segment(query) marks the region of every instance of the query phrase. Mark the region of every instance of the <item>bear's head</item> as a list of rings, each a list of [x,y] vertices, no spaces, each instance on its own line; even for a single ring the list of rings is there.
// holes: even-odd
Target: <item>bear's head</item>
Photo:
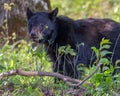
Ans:
[[[27,12],[28,28],[28,32],[31,38],[35,41],[41,43],[49,42],[52,43],[54,42],[57,35],[56,29],[55,26],[55,22],[58,11],[58,8],[55,9],[50,12],[39,12],[33,13],[28,7]]]

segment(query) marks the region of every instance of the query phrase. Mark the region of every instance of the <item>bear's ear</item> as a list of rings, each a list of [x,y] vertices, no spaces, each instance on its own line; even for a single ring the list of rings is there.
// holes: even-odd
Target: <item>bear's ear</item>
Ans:
[[[26,11],[27,19],[28,20],[32,17],[34,13],[28,8],[27,9],[27,13]]]
[[[49,17],[53,22],[55,20],[58,13],[58,8],[56,8],[50,12],[49,13]]]

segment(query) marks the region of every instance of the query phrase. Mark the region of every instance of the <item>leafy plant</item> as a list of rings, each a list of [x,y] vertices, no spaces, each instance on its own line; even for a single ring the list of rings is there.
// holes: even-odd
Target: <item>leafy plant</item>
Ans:
[[[74,49],[72,49],[70,45],[65,45],[67,46],[63,46],[59,47],[58,52],[58,54],[64,54],[68,55],[68,54],[72,56],[75,56],[76,55],[76,51],[75,53]]]
[[[110,61],[106,56],[110,54],[112,54],[112,52],[108,51],[110,47],[110,43],[111,44],[109,40],[107,39],[105,39],[103,38],[100,44],[100,48],[98,50],[96,47],[92,47],[92,48],[96,55],[97,59],[95,63],[96,64],[97,62],[97,64],[101,63],[102,65],[101,67],[96,74],[93,75],[90,79],[90,81],[93,85],[93,87],[88,87],[87,85],[88,91],[87,91],[88,93],[86,94],[94,94],[94,96],[102,96],[100,95],[104,96],[109,95],[107,96],[112,96],[114,88],[114,86],[116,86],[115,82],[119,80],[118,79],[117,77],[116,80],[113,79],[114,77],[113,73],[115,68],[113,66],[110,62]],[[94,65],[90,70],[92,72],[93,69],[94,71],[96,67]],[[102,69],[102,73],[101,71]],[[117,89],[116,91],[118,91]]]

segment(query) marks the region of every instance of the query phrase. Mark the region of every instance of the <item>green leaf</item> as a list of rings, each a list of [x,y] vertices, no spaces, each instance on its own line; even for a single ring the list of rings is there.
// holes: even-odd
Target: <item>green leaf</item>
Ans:
[[[27,89],[26,87],[26,91],[29,93],[31,93],[33,90],[31,86],[30,85]]]
[[[58,48],[58,54],[61,54],[65,52],[65,46],[62,46]]]
[[[101,50],[105,49],[109,49],[110,47],[110,45],[104,45],[99,49]]]
[[[99,53],[99,49],[98,49],[95,47],[90,48],[95,52],[96,56],[98,57]]]
[[[100,43],[100,46],[103,46],[105,44],[110,44],[112,43],[108,40],[110,39],[104,39],[104,37]]]
[[[74,49],[72,49],[70,45],[66,45],[68,46],[62,46],[58,48],[58,52],[59,54],[63,54],[63,53],[67,55],[68,54],[72,55],[72,56],[76,55],[76,51],[75,53]]]
[[[101,56],[103,57],[109,54],[112,54],[112,52],[105,50],[101,52]]]
[[[118,60],[116,60],[115,64],[117,67],[120,62],[120,59]]]
[[[106,58],[101,58],[100,61],[100,63],[105,64],[109,64],[111,62]]]
[[[49,26],[45,25],[45,29],[48,29],[48,27]]]

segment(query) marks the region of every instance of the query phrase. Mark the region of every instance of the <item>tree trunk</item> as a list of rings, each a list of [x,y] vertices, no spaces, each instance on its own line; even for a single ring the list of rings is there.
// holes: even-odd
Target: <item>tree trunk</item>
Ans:
[[[26,22],[27,20],[26,15],[26,11],[27,7],[28,7],[34,11],[49,10],[51,9],[50,5],[50,1],[48,0],[0,0],[0,33],[4,32],[2,33],[9,35],[7,36],[11,36],[12,33],[15,32],[17,37],[17,39],[26,39],[27,37],[27,26]],[[14,5],[11,10],[11,11],[6,12],[6,10],[4,8],[4,3],[9,3],[7,4],[14,3]],[[4,25],[4,22],[7,17],[8,22],[7,20],[8,25],[8,29],[7,31],[3,30],[2,26]],[[1,38],[3,36],[1,35],[0,35]]]

